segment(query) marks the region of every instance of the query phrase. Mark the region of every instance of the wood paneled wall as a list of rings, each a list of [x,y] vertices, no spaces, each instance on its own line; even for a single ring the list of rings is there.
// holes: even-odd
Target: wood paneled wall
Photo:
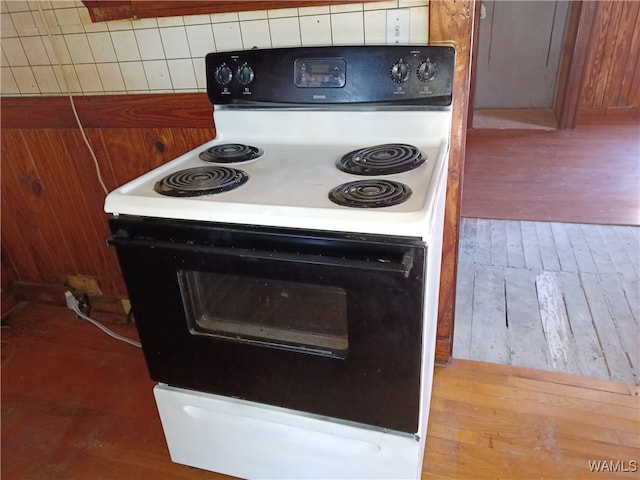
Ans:
[[[604,117],[638,115],[640,104],[640,2],[630,1],[596,2],[590,31],[585,73],[582,82],[578,123],[593,123],[593,121],[602,121]]]
[[[105,194],[99,182],[91,156],[74,121],[68,97],[46,98],[3,98],[1,140],[2,170],[1,184],[3,260],[11,267],[15,279],[21,287],[64,286],[68,275],[81,275],[95,278],[102,292],[107,296],[127,298],[114,250],[104,243],[108,234],[107,215],[103,211]],[[110,190],[171,159],[213,138],[212,108],[204,94],[185,94],[181,95],[151,95],[104,97],[81,97],[76,100],[78,112],[85,125],[86,134],[97,156],[106,187]]]

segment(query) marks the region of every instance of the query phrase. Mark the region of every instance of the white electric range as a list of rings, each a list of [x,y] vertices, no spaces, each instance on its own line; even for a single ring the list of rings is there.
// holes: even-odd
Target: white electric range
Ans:
[[[450,134],[454,49],[422,46],[312,47],[216,53],[207,55],[207,90],[214,107],[216,138],[109,193],[104,210],[111,214],[112,242],[117,250],[151,377],[157,381],[155,396],[173,461],[246,478],[419,478],[425,443],[433,369],[445,192]]]

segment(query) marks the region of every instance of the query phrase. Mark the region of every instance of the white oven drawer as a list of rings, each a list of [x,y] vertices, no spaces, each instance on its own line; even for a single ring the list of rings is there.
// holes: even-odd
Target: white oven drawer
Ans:
[[[305,478],[342,479],[419,479],[424,442],[412,435],[385,432],[381,430],[335,421],[290,410],[176,388],[160,384],[153,388],[171,458],[174,462],[249,479],[301,479]]]

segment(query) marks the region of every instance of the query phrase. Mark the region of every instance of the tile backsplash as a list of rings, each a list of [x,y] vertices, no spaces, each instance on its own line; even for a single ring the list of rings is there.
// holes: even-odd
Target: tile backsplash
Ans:
[[[290,8],[234,13],[182,16],[92,23],[87,10],[80,1],[4,1],[0,0],[0,31],[1,59],[0,94],[7,96],[34,96],[65,95],[68,89],[76,95],[125,94],[205,91],[204,55],[209,52],[253,48],[328,45],[386,44],[387,11],[397,9],[408,9],[410,14],[409,43],[428,43],[428,0],[398,0],[315,7]]]

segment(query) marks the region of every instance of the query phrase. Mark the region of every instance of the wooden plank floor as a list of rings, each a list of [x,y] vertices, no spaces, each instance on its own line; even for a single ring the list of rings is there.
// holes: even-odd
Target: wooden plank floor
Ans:
[[[640,227],[463,218],[461,227],[456,316],[453,357],[477,360],[570,373],[634,384],[640,384]]]
[[[503,129],[487,130],[483,129],[469,130],[467,140],[461,211],[463,217],[623,225],[640,225],[640,125],[634,124],[581,126],[574,130]]]
[[[27,303],[9,317],[2,336],[1,466],[3,479],[143,479],[222,479],[230,477],[170,463],[141,350],[116,341],[63,308]],[[640,459],[639,388],[608,381],[474,361],[456,360],[450,367],[436,369],[423,479],[517,479],[534,478],[557,479],[590,478],[592,469],[601,469],[593,478],[637,478],[637,463]],[[113,327],[121,334],[135,337],[133,326]]]

